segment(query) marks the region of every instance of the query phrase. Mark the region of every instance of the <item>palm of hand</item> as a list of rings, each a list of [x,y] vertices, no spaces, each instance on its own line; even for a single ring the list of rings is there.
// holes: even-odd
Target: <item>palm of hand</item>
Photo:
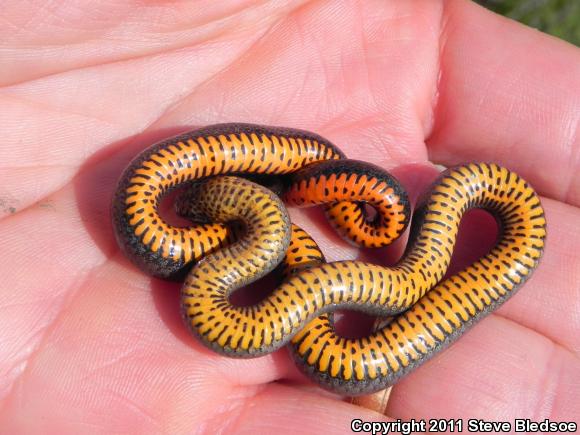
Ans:
[[[151,279],[134,269],[116,248],[109,222],[109,203],[117,177],[128,160],[146,144],[194,126],[226,121],[242,121],[305,128],[325,135],[351,156],[389,167],[433,158],[445,163],[470,160],[496,160],[522,173],[544,196],[549,228],[548,250],[534,278],[517,296],[448,350],[396,386],[387,413],[395,418],[474,417],[509,421],[518,418],[578,419],[579,375],[580,281],[579,233],[573,223],[580,218],[580,181],[576,178],[580,145],[577,138],[580,62],[577,50],[486,13],[471,4],[393,2],[350,6],[296,2],[247,5],[209,2],[200,8],[185,4],[116,4],[108,10],[48,1],[45,7],[22,12],[22,3],[9,4],[2,36],[5,68],[0,68],[2,133],[0,204],[4,212],[0,228],[4,266],[0,302],[0,428],[23,430],[158,431],[182,432],[195,427],[211,430],[349,431],[351,418],[377,420],[379,416],[312,390],[292,365],[285,351],[254,360],[232,360],[209,353],[187,335],[178,314],[178,285]],[[312,231],[330,260],[356,256],[356,251],[341,243],[322,224]],[[412,195],[424,189],[435,172],[424,166],[419,180],[401,174]],[[494,35],[481,36],[482,28],[493,28]],[[304,214],[292,213],[298,223],[305,223]],[[559,148],[559,153],[550,152],[545,143]],[[532,56],[532,47],[543,55]]]

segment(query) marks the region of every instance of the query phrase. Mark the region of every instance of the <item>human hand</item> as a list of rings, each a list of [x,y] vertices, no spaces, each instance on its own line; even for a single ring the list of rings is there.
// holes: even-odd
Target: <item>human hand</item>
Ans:
[[[452,418],[579,420],[580,389],[580,286],[579,179],[580,57],[578,49],[485,11],[468,2],[231,2],[119,2],[66,2],[10,3],[3,6],[0,107],[1,148],[0,197],[3,278],[0,293],[0,426],[6,433],[21,432],[220,432],[350,432],[350,420]],[[511,300],[448,349],[395,386],[385,417],[346,403],[311,386],[295,369],[285,350],[254,360],[232,360],[209,352],[189,336],[179,316],[179,285],[146,277],[124,258],[114,242],[109,215],[111,195],[124,165],[147,144],[196,126],[235,121],[304,128],[327,137],[351,156],[394,169],[414,198],[426,188],[436,173],[427,158],[445,164],[474,160],[495,161],[517,171],[543,195],[549,234],[543,260],[530,282]],[[382,255],[362,253],[340,241],[323,221],[309,222],[318,213],[291,211],[295,221],[310,231],[330,260],[370,256],[383,263]],[[473,260],[490,242],[495,229],[481,213],[466,222],[455,265]]]

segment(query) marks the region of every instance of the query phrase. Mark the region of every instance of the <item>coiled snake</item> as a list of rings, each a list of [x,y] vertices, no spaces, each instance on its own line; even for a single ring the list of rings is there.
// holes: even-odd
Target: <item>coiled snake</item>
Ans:
[[[266,174],[285,177],[284,201],[296,206],[326,205],[327,216],[341,234],[360,246],[379,247],[392,242],[403,233],[410,219],[409,201],[398,182],[385,171],[366,163],[349,160],[331,143],[319,136],[305,131],[244,124],[224,124],[199,129],[154,145],[137,157],[122,175],[113,203],[113,219],[117,240],[127,256],[146,272],[163,277],[176,276],[195,263],[188,273],[182,291],[182,314],[191,331],[209,347],[228,356],[252,357],[271,352],[290,342],[294,357],[303,371],[326,389],[350,395],[367,394],[385,388],[458,338],[463,331],[507,300],[532,274],[544,250],[546,223],[540,200],[529,184],[513,172],[494,164],[472,163],[449,169],[441,174],[414,212],[409,243],[403,258],[395,267],[385,267],[357,261],[324,262],[321,251],[307,234],[291,224],[281,200],[269,190],[250,181],[232,177],[207,177],[229,174]],[[473,264],[445,279],[462,217],[471,208],[484,208],[495,216],[500,226],[500,237],[492,250]],[[396,316],[366,337],[350,340],[336,334],[329,311],[347,308],[382,316]],[[228,301],[231,293],[271,271],[283,258],[289,275],[267,298],[249,307],[234,306]],[[165,192],[197,179],[177,200],[178,213],[201,222],[185,228],[171,227],[159,216],[158,205]],[[378,214],[375,220],[368,218],[364,203],[372,205]],[[223,224],[232,221],[242,221],[244,232]]]

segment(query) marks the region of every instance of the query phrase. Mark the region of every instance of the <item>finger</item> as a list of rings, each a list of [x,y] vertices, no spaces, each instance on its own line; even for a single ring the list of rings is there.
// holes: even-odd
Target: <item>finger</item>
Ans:
[[[575,421],[580,417],[576,404],[580,398],[580,385],[576,379],[580,369],[580,360],[573,354],[542,336],[505,319],[492,315],[475,327],[450,348],[406,378],[393,388],[387,412],[393,417],[402,419],[439,417],[454,418],[461,416],[490,420],[513,422],[515,418],[545,419]]]
[[[505,165],[518,172],[527,179],[544,195],[576,205],[580,204],[580,139],[578,132],[580,118],[580,52],[577,48],[489,12],[471,1],[446,2],[441,40],[441,77],[433,130],[427,141],[431,158],[447,165],[469,160],[492,160]]]

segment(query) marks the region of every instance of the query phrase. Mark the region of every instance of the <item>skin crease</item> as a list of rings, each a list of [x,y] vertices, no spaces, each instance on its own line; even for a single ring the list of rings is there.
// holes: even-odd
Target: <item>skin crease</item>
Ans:
[[[495,15],[467,1],[256,2],[248,1],[152,2],[5,1],[0,29],[0,228],[2,276],[0,288],[0,433],[218,432],[350,433],[350,421],[448,417],[511,421],[515,418],[579,420],[580,384],[580,233],[577,226],[580,218],[580,53],[577,48]],[[549,234],[543,260],[530,282],[507,304],[479,324],[452,347],[394,386],[385,417],[340,401],[310,385],[294,368],[285,350],[255,360],[234,360],[210,353],[189,336],[178,315],[178,284],[153,279],[137,271],[116,248],[109,220],[110,201],[118,175],[131,158],[149,143],[197,126],[229,121],[252,122],[309,129],[328,138],[351,156],[392,169],[415,199],[437,173],[427,160],[448,164],[470,160],[498,161],[526,178],[543,195]],[[328,260],[364,257],[386,264],[385,255],[360,251],[339,240],[318,212],[291,210],[292,217],[318,240]],[[477,213],[464,224],[455,266],[474,260],[493,241],[494,229],[486,215]],[[401,242],[387,253],[391,259],[401,250]]]

